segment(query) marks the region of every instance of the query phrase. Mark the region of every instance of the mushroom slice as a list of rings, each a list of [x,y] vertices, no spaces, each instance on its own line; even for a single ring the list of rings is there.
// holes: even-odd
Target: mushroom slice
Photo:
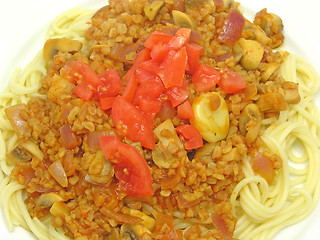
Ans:
[[[195,26],[195,24],[192,18],[187,14],[183,12],[177,10],[173,10],[172,13],[173,19],[176,26],[181,27],[193,29]]]
[[[129,240],[139,240],[141,239],[138,235],[130,226],[131,225],[125,224],[124,223],[121,227],[120,232],[120,239]]]
[[[15,147],[7,154],[7,158],[14,162],[19,161],[28,161],[32,159],[32,156],[36,157],[42,161],[44,157],[44,155],[42,151],[40,150],[38,145],[34,142],[30,140],[26,140],[26,141],[20,143]]]
[[[74,40],[63,38],[56,38],[52,39],[48,39],[45,44],[43,48],[43,57],[46,62],[48,62],[53,59],[53,56],[59,51],[69,52],[78,51],[81,49],[83,44],[79,41],[78,40]]]
[[[165,3],[162,1],[153,1],[155,2],[148,3],[145,5],[144,10],[145,14],[151,22],[154,19],[163,5]]]
[[[41,195],[38,200],[36,204],[38,207],[45,208],[51,207],[54,203],[59,201],[63,201],[62,197],[56,193],[52,192],[50,193],[46,193]]]
[[[259,132],[261,125],[261,120],[262,120],[260,111],[257,105],[255,104],[250,104],[245,107],[240,116],[239,123],[239,129],[241,133],[245,136],[247,143],[252,143],[256,138]]]

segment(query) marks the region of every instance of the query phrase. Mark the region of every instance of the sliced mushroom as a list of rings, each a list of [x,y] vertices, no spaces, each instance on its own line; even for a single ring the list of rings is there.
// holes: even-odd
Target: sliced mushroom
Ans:
[[[59,201],[63,201],[62,197],[58,194],[53,192],[49,193],[46,193],[41,195],[38,200],[36,204],[38,207],[45,208],[51,207],[54,203]]]
[[[286,81],[282,83],[281,86],[284,91],[284,98],[287,103],[292,104],[296,104],[300,102],[301,98],[298,91],[298,83],[290,82],[291,81]]]
[[[256,69],[259,65],[263,57],[264,51],[264,50],[260,43],[254,40],[247,40],[243,38],[242,38],[236,43],[239,44],[242,50],[243,55],[240,61],[243,67],[247,69],[248,70],[252,70]]]
[[[195,24],[193,19],[187,14],[183,12],[177,10],[173,10],[172,13],[173,18],[175,25],[179,27],[188,28],[192,29],[195,28]]]
[[[100,183],[107,184],[113,179],[114,175],[114,168],[110,161],[107,160],[101,150],[98,150],[90,165],[89,170],[89,178],[86,177],[86,181],[87,180],[91,179],[93,183]]]
[[[81,42],[77,40],[73,40],[64,38],[57,38],[53,39],[48,39],[45,44],[43,48],[43,57],[46,62],[48,62],[53,59],[53,56],[59,51],[69,52],[78,51],[81,49],[83,44]]]
[[[130,226],[131,225],[125,224],[124,223],[121,227],[120,232],[120,239],[127,240],[139,240],[141,239],[137,234]]]
[[[273,63],[267,63],[266,66],[266,70],[263,72],[262,72],[261,76],[263,81],[267,81],[276,70],[280,67],[280,64],[275,62],[271,62]]]
[[[255,140],[258,135],[261,125],[261,120],[262,120],[260,111],[257,105],[255,104],[250,104],[245,107],[240,116],[239,123],[239,129],[241,133],[245,136],[247,143],[251,143]]]
[[[58,217],[64,217],[64,216],[69,214],[70,212],[70,211],[67,205],[64,203],[60,201],[58,201],[54,203],[53,204],[50,209],[50,213],[55,216]]]
[[[33,156],[38,158],[38,159],[42,161],[44,157],[44,156],[43,152],[39,149],[39,147],[36,143],[31,140],[27,140],[25,141],[20,143],[15,147],[7,154],[7,158],[14,162],[21,161],[27,161],[31,160]]]
[[[146,16],[147,16],[150,21],[152,21],[156,16],[160,10],[164,3],[163,1],[153,1],[155,2],[147,3],[146,4],[144,8],[144,12]]]

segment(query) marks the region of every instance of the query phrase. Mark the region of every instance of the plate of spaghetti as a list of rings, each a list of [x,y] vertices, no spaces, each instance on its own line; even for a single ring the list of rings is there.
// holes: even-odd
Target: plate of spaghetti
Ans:
[[[244,0],[239,3],[232,0],[102,0],[43,3],[39,0],[27,1],[14,0],[1,7],[1,27],[8,37],[1,40],[0,76],[1,80],[0,111],[0,204],[1,208],[0,231],[5,239],[99,240],[116,239],[138,240],[165,239],[181,240],[202,239],[314,239],[320,219],[319,211],[320,165],[319,77],[315,67],[318,62],[317,33],[309,34],[316,28],[316,5],[310,10],[311,0],[307,0],[303,5],[286,0],[262,2]]]

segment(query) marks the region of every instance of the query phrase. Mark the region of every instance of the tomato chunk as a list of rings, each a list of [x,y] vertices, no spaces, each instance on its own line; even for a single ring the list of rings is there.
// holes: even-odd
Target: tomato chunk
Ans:
[[[166,94],[168,99],[171,103],[174,108],[183,102],[188,98],[188,91],[181,87],[169,87],[171,88],[167,89]]]
[[[167,33],[158,31],[154,31],[150,36],[144,43],[144,45],[146,48],[151,50],[155,45],[161,44],[163,45],[169,42],[173,37],[173,36]]]
[[[122,96],[117,96],[113,104],[111,112],[113,122],[118,133],[122,136],[128,137],[131,140],[137,142],[141,142],[142,146],[150,149],[154,149],[155,143],[154,135],[153,130],[153,125],[151,121],[145,117],[141,111],[135,107],[132,103],[128,101]]]
[[[238,73],[233,71],[223,71],[221,75],[221,78],[218,84],[221,89],[225,92],[231,94],[237,93],[238,92],[246,88],[246,82],[244,78]]]
[[[203,146],[203,140],[200,133],[199,132],[195,127],[189,124],[184,124],[177,127],[176,126],[176,131],[183,137],[184,141],[184,146],[186,150],[189,150],[198,148]]]
[[[111,109],[114,101],[116,97],[103,97],[99,99],[100,107],[102,110],[106,110]]]
[[[100,76],[100,80],[101,82],[97,88],[97,94],[98,98],[103,97],[114,97],[118,95],[122,90],[122,83],[120,77],[118,73],[115,69],[106,69],[104,73],[101,75]]]
[[[197,68],[192,77],[192,81],[197,91],[208,91],[215,87],[215,85],[219,82],[220,78],[218,71],[202,63],[197,67]]]
[[[191,74],[193,74],[197,68],[199,64],[200,55],[203,49],[203,47],[197,44],[193,43],[189,43],[186,45],[186,49],[188,57],[188,62],[187,60],[188,66],[186,70],[186,73]]]
[[[105,156],[114,166],[115,170],[115,176],[119,181],[119,185],[120,189],[128,195],[141,197],[151,195],[153,194],[152,185],[151,173],[149,167],[144,159],[137,149],[130,145],[121,142],[117,137],[113,136],[100,136],[100,145]]]
[[[177,116],[182,119],[189,119],[194,118],[194,115],[192,107],[189,101],[187,99],[184,103],[180,104],[177,108]]]

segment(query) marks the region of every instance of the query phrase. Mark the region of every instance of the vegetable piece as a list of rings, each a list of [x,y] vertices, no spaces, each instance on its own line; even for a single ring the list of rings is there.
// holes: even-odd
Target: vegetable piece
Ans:
[[[175,34],[175,36],[169,41],[167,45],[172,49],[177,51],[183,47],[188,43],[191,33],[191,29],[185,28],[180,28]]]
[[[114,59],[123,62],[127,64],[131,64],[132,62],[132,57],[128,57],[133,53],[137,53],[136,52],[139,47],[140,46],[136,43],[127,44],[119,43],[115,43],[111,49],[109,55]]]
[[[174,108],[183,102],[188,98],[188,94],[187,90],[186,90],[182,87],[171,87],[165,91],[168,99],[171,103]]]
[[[15,166],[11,174],[19,183],[19,184],[27,186],[31,179],[35,177],[35,172],[33,168],[32,167],[30,162],[18,162]]]
[[[190,103],[187,99],[185,102],[179,105],[178,104],[177,111],[177,116],[181,119],[189,119],[194,118],[194,115],[191,104]]]
[[[54,203],[50,209],[50,213],[55,216],[58,217],[64,217],[65,215],[69,215],[70,213],[70,211],[68,207],[65,203],[58,201]]]
[[[223,139],[227,136],[229,129],[229,115],[227,103],[225,101],[218,92],[211,92],[207,93],[203,93],[198,97],[194,100],[192,106],[195,117],[192,119],[190,119],[191,124],[199,131],[203,139],[209,142],[215,142],[219,141]]]
[[[80,98],[86,101],[90,101],[93,96],[95,91],[94,92],[94,88],[86,83],[83,82],[78,85],[74,87],[73,88],[72,90],[76,96],[77,95]]]
[[[168,119],[173,119],[175,116],[176,115],[175,108],[172,106],[171,101],[167,100],[162,103],[160,110],[157,115],[157,117],[159,117],[161,121],[162,122],[163,122]]]
[[[260,111],[273,113],[286,110],[288,107],[287,102],[286,102],[284,97],[281,93],[275,92],[267,92],[267,93],[260,95],[260,97],[257,103],[258,107],[259,107]]]
[[[175,25],[181,28],[191,28],[189,29],[195,28],[195,25],[194,21],[191,17],[191,16],[186,13],[176,10],[172,10],[172,14],[174,22]]]
[[[78,145],[77,136],[72,130],[70,124],[66,124],[60,128],[60,130],[62,145],[67,149],[72,149]]]
[[[203,49],[203,47],[197,44],[193,43],[189,43],[186,45],[186,49],[188,57],[187,63],[188,63],[187,67],[186,72],[187,73],[191,75],[195,72],[199,64],[200,55]]]
[[[135,78],[134,75],[131,75],[129,79],[128,78],[127,83],[122,95],[122,97],[128,101],[129,102],[131,102],[133,98],[138,85],[138,83]]]
[[[122,90],[122,83],[120,77],[118,73],[115,69],[106,69],[104,73],[101,75],[100,76],[101,83],[99,85],[97,89],[97,94],[98,98],[105,97],[114,97],[118,95]]]
[[[48,170],[54,179],[63,187],[67,187],[68,185],[68,180],[64,169],[62,165],[61,161],[57,160],[59,161],[56,161],[49,166]]]
[[[172,87],[174,86],[179,87],[182,85],[186,67],[187,61],[187,55],[186,48],[184,47],[182,48],[176,52],[173,50],[170,51],[160,66],[158,74],[163,83],[166,88]]]
[[[113,136],[100,136],[100,144],[106,159],[110,160],[112,164],[114,164],[116,178],[119,180],[119,186],[122,191],[131,196],[145,196],[153,194],[152,186],[152,182],[150,170],[146,162],[142,156],[137,149],[130,145],[121,142],[117,137]]]
[[[178,126],[176,129],[177,132],[181,134],[184,140],[184,145],[185,149],[189,150],[199,148],[203,146],[203,141],[200,132],[193,126],[188,124],[185,124]]]
[[[211,215],[213,223],[213,224],[218,231],[221,235],[223,239],[227,240],[231,240],[232,238],[232,233],[228,231],[228,226],[221,215],[216,213],[212,213]]]
[[[243,38],[242,38],[237,42],[240,46],[243,54],[240,61],[243,67],[247,69],[248,70],[252,70],[257,69],[262,59],[264,54],[264,50],[260,43],[254,40],[247,40]]]
[[[146,117],[152,121],[158,112],[160,111],[161,107],[161,101],[157,99],[141,98],[139,102],[139,109],[143,112]]]
[[[269,157],[258,151],[255,151],[253,157],[253,164],[252,166],[254,171],[264,178],[268,183],[269,184],[271,184],[274,178],[275,174],[274,167],[273,163]]]
[[[39,207],[43,208],[47,208],[52,206],[55,202],[62,201],[63,201],[62,197],[56,193],[52,192],[48,193],[45,193],[41,195],[37,201],[36,205]]]
[[[118,133],[122,136],[126,136],[133,141],[137,142],[141,142],[142,146],[147,147],[145,148],[153,149],[155,144],[153,132],[153,126],[152,122],[145,117],[140,110],[139,110],[131,103],[121,96],[117,96],[113,104],[111,113],[112,115],[112,119]]]
[[[161,7],[163,6],[164,2],[162,1],[153,1],[155,2],[148,3],[145,5],[144,10],[145,15],[147,16],[150,21],[152,21],[158,13]]]
[[[4,110],[7,117],[13,129],[20,139],[24,137],[23,136],[27,131],[27,123],[23,118],[22,120],[21,114],[26,111],[26,104],[17,104],[7,108]]]
[[[28,161],[32,159],[32,156],[34,156],[40,160],[42,161],[44,157],[44,155],[42,151],[40,149],[38,145],[34,142],[30,140],[26,140],[18,144],[5,156],[9,157],[7,158],[14,162],[24,161]]]
[[[156,99],[160,97],[164,90],[164,87],[162,82],[157,76],[156,78],[142,82],[139,84],[137,88],[132,102],[138,105],[139,101],[139,99],[144,98]]]
[[[52,39],[48,39],[44,45],[43,50],[43,56],[44,60],[48,63],[49,61],[53,59],[54,55],[57,54],[58,51],[68,52],[79,51],[82,47],[83,44],[79,41],[78,40],[74,40],[63,38],[56,38]]]
[[[158,31],[154,31],[150,36],[144,43],[144,45],[147,49],[151,50],[153,47],[154,46],[159,44],[163,45],[169,42],[173,37],[173,36],[167,33]]]
[[[261,122],[262,118],[258,106],[255,104],[250,104],[245,107],[240,116],[239,121],[239,129],[241,133],[245,136],[247,144],[248,143],[252,143],[256,138],[259,132],[261,126]]]
[[[198,92],[204,91],[208,91],[215,87],[218,82],[219,82],[220,78],[220,76],[218,72],[214,69],[202,63],[201,62],[192,76],[192,83],[194,84],[195,88]]]
[[[233,71],[222,71],[221,77],[219,82],[218,84],[221,89],[225,92],[229,94],[233,94],[238,92],[246,88],[246,82],[244,78],[238,73]]]
[[[172,216],[163,214],[158,214],[156,218],[155,227],[155,228],[154,232],[162,235],[162,240],[181,240],[182,238],[177,231],[175,227],[174,220]],[[163,232],[164,226],[166,230],[164,231]]]
[[[220,33],[219,32],[218,40],[223,43],[229,46],[232,46],[240,39],[241,35],[243,29],[245,24],[245,20],[241,13],[239,11],[235,9],[231,9]]]
[[[301,100],[301,98],[299,94],[298,87],[299,87],[298,83],[290,82],[291,81],[286,81],[281,84],[281,87],[284,91],[284,97],[285,101],[289,104],[298,104]]]
[[[103,110],[107,110],[112,108],[113,103],[116,98],[117,97],[102,97],[99,99],[100,107]]]

